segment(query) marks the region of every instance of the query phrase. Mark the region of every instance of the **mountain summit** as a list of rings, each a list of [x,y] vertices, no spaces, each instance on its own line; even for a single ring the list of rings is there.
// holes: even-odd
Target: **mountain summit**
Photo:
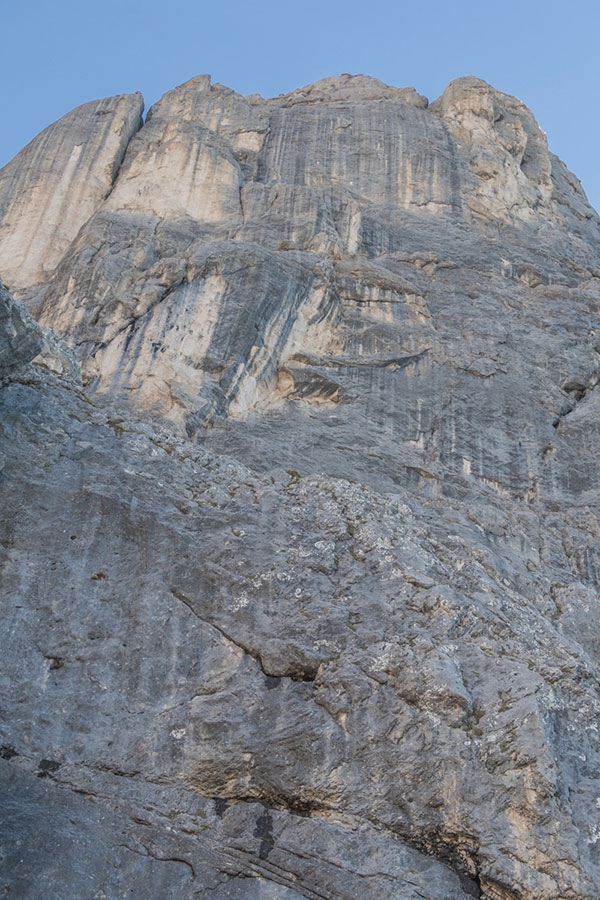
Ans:
[[[1,886],[17,897],[190,899],[205,892],[216,900],[350,900],[596,900],[600,894],[600,615],[600,321],[600,222],[576,179],[554,155],[528,107],[476,78],[458,78],[437,100],[363,76],[339,75],[272,99],[237,94],[202,75],[167,93],[144,117],[140,93],[91,102],[69,113],[34,139],[0,173],[0,502],[0,593],[5,627],[0,774],[7,793]]]

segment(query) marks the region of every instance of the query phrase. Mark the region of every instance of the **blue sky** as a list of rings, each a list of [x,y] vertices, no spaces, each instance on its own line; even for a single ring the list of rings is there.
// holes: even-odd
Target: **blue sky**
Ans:
[[[148,106],[167,90],[196,74],[205,73],[240,92],[272,96],[339,72],[370,74],[396,86],[412,85],[433,100],[454,77],[473,74],[528,103],[548,137],[550,146],[579,177],[594,207],[600,210],[600,167],[597,162],[600,131],[598,96],[600,85],[600,4],[595,0],[520,0],[456,0],[449,2],[386,0],[304,2],[171,0],[167,4],[149,0],[103,0],[93,3],[71,0],[31,0],[18,5],[12,0],[0,0],[2,82],[0,88],[0,166],[6,163],[34,134],[78,104],[103,96],[141,90]]]

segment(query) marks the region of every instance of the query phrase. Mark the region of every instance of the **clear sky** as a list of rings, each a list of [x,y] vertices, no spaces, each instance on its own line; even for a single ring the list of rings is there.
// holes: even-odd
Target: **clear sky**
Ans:
[[[599,97],[600,79],[600,3],[596,0],[409,0],[344,0],[279,0],[169,0],[160,4],[157,0],[30,0],[22,3],[0,0],[1,43],[0,48],[0,166],[4,164],[38,132],[78,104],[104,96],[141,90],[148,108],[165,91],[197,74],[205,73],[240,92],[272,96],[341,72],[373,75],[394,86],[413,86],[433,101],[453,78],[474,74],[527,103],[547,134],[551,147],[579,177],[593,205],[600,211],[600,168],[597,162],[600,133]]]

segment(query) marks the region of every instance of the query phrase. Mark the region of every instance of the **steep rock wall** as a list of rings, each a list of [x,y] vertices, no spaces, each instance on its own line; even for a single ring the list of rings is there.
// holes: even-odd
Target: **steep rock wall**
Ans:
[[[64,255],[80,229],[101,206],[109,193],[131,137],[140,126],[143,101],[140,93],[109,98],[85,104],[47,128],[0,171],[0,233],[1,257],[0,268],[7,283],[17,291],[38,281],[47,279]]]
[[[37,139],[43,159],[87,133],[101,156],[126,107],[131,113],[101,191],[89,205],[74,182],[68,193],[27,155],[0,172],[0,210],[15,204],[14,173],[56,204],[73,200],[73,221],[49,257],[40,242],[10,275],[30,311],[65,338],[83,368],[85,393],[63,348],[60,366],[38,348],[53,340],[2,292],[0,300],[2,387],[1,567],[3,614],[10,637],[3,660],[2,777],[9,790],[12,821],[2,838],[9,890],[42,897],[58,890],[69,900],[88,894],[187,898],[207,889],[222,898],[372,897],[441,900],[596,900],[600,889],[598,794],[600,515],[598,506],[600,226],[576,180],[550,152],[531,114],[520,102],[475,79],[459,79],[431,106],[412,89],[392,89],[371,78],[340,76],[275,99],[243,98],[201,76],[165,95],[137,131],[140,98],[119,99],[99,133],[86,105]],[[0,268],[11,263],[15,236],[42,232],[37,201],[1,223]],[[38,829],[56,835],[57,851],[16,864]]]

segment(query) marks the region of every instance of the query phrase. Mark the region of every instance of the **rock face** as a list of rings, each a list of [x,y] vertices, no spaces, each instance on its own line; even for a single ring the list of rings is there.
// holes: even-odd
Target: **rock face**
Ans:
[[[90,103],[51,126],[0,172],[0,271],[29,312],[0,290],[0,505],[0,571],[3,622],[1,776],[6,792],[0,888],[17,897],[191,898],[205,892],[219,900],[297,900],[301,898],[418,900],[596,900],[600,893],[600,672],[599,352],[600,223],[576,180],[552,153],[528,108],[475,78],[459,79],[437,101],[363,77],[335,77],[272,100],[237,95],[201,76],[163,96],[140,129],[140,95]]]
[[[49,275],[64,255],[81,228],[100,207],[110,192],[116,175],[131,137],[140,126],[143,103],[141,94],[122,96],[85,104],[46,129],[0,172],[0,240],[2,247],[2,270],[4,277],[12,286],[29,285]]]
[[[42,331],[21,306],[14,301],[2,283],[0,283],[0,379],[7,381],[18,373],[34,358],[38,355],[43,345]]]

